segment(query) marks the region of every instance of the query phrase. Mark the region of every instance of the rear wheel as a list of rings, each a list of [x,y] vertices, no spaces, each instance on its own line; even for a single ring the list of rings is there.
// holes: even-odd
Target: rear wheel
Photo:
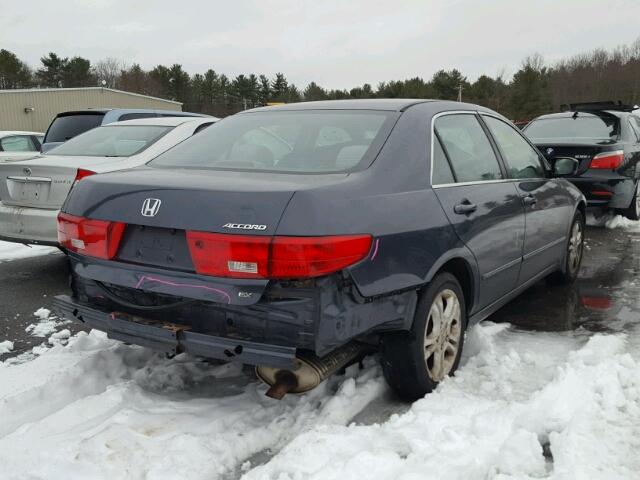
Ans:
[[[574,216],[566,246],[565,259],[565,263],[563,271],[559,271],[549,277],[553,282],[559,284],[570,284],[576,281],[582,260],[584,248],[584,241],[585,219],[582,211],[576,211]]]
[[[459,283],[455,277],[447,272],[436,276],[426,289],[421,292],[413,323],[412,329],[408,332],[389,334],[383,338],[382,353],[382,367],[385,378],[392,389],[403,399],[412,401],[422,397],[436,388],[439,382],[456,371],[458,366],[463,346],[466,317],[465,300]]]
[[[632,220],[640,220],[640,181],[636,183],[634,196],[630,205],[628,208],[622,211],[622,214],[626,217]]]

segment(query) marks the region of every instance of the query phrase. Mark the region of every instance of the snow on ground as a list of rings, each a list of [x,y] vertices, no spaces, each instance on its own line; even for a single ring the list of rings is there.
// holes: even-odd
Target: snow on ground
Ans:
[[[44,308],[40,308],[33,314],[40,319],[38,323],[28,325],[25,330],[33,336],[38,337],[46,337],[56,332],[57,327],[70,322],[68,321],[59,320],[57,316],[51,314],[51,310]]]
[[[626,230],[634,232],[640,232],[640,221],[633,221],[621,215],[619,215],[609,212],[604,213],[597,216],[593,213],[589,212],[587,215],[587,224],[591,226],[602,227],[612,229],[620,228]]]
[[[475,327],[468,334],[464,362],[457,376],[444,382],[436,392],[376,425],[350,425],[352,419],[373,406],[388,393],[379,368],[372,357],[361,371],[356,365],[303,396],[290,395],[280,402],[264,397],[265,387],[255,380],[252,373],[235,364],[211,364],[183,355],[170,360],[148,350],[111,341],[102,332],[80,333],[68,339],[68,345],[55,342],[31,362],[0,362],[0,462],[2,479],[214,479],[218,478],[277,479],[483,479],[487,478],[630,479],[640,467],[640,367],[637,352],[640,336],[632,327],[624,334],[608,334],[524,332],[503,324],[485,323]]]
[[[0,241],[0,262],[13,260],[60,252],[57,248],[45,246],[32,246],[16,243]]]
[[[0,355],[3,354],[8,353],[12,351],[14,347],[14,342],[7,340],[3,341],[0,341]]]

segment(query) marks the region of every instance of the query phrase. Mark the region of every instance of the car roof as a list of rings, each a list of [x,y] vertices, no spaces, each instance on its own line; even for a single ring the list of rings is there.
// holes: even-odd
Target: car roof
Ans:
[[[12,135],[29,135],[42,136],[45,134],[40,132],[22,131],[0,131],[0,137],[4,137]]]
[[[115,122],[104,125],[105,127],[122,125],[135,126],[167,126],[174,127],[186,123],[194,122],[205,123],[219,120],[214,117],[187,117],[177,116],[175,117],[155,117],[136,119]]]
[[[205,115],[196,113],[173,110],[167,110],[156,108],[90,108],[86,109],[82,109],[61,112],[56,115],[57,117],[84,114],[106,114],[113,111],[115,114],[138,113],[175,113],[179,115],[194,116],[205,116]]]
[[[438,100],[424,99],[401,99],[394,98],[390,99],[366,99],[332,100],[304,102],[261,107],[245,111],[249,112],[274,111],[311,110],[368,110],[391,111],[402,111],[411,106],[416,104],[428,102],[438,102]]]

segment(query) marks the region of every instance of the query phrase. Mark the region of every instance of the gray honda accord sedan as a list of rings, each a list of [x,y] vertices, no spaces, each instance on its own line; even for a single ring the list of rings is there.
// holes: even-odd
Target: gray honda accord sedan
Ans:
[[[575,173],[576,160],[556,157],[553,167],[507,119],[491,110],[471,104],[423,100],[373,100],[314,102],[255,109],[227,118],[157,157],[143,168],[86,177],[73,188],[58,219],[59,241],[71,257],[73,297],[59,297],[55,303],[61,315],[107,332],[110,337],[175,354],[182,352],[255,365],[273,397],[309,390],[333,372],[371,352],[378,351],[388,383],[402,397],[413,400],[431,391],[459,365],[466,327],[485,318],[534,283],[550,275],[562,283],[575,280],[582,259],[586,201],[578,189],[561,177]]]

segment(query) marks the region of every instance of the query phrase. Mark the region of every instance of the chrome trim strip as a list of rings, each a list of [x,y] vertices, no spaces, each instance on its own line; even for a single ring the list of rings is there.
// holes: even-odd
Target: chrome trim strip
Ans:
[[[521,263],[523,259],[524,258],[520,257],[503,265],[487,273],[482,275],[482,279],[485,280],[490,278],[507,269],[517,265]]]
[[[432,189],[435,189],[451,187],[457,187],[475,185],[484,185],[488,184],[507,183],[515,181],[511,179],[501,179],[499,180],[476,181],[468,182],[461,182],[459,183],[432,185]]]
[[[7,179],[10,180],[16,181],[22,183],[51,183],[52,179],[51,178],[39,177],[25,177],[7,176]]]
[[[531,252],[523,256],[523,261],[531,258],[541,253],[546,250],[566,241],[567,236],[564,236],[560,238]]]

